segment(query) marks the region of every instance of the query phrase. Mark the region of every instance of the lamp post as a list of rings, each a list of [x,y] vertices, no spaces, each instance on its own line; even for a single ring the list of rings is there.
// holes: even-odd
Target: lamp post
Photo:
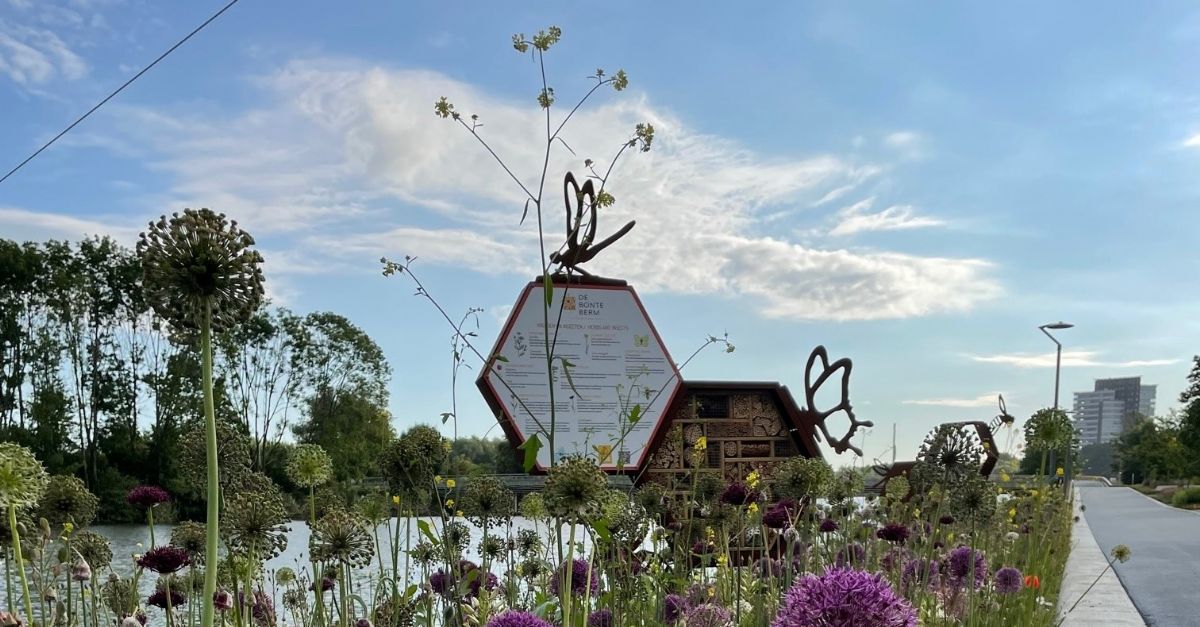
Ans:
[[[1064,330],[1072,328],[1073,324],[1060,321],[1039,326],[1040,330],[1056,345],[1056,357],[1054,399],[1053,409],[1058,410],[1059,406],[1059,399],[1062,344],[1049,331],[1054,330]],[[1072,425],[1068,444],[1067,457],[1065,461],[1064,478],[1064,490],[1069,489],[1072,472],[1072,466],[1073,458],[1072,451],[1074,444],[1074,428]],[[1052,460],[1054,453],[1052,449],[1051,454]]]

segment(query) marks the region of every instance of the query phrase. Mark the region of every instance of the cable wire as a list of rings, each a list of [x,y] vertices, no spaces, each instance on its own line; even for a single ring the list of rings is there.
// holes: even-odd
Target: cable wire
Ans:
[[[163,53],[152,62],[128,80],[34,152],[4,175],[0,180],[1,184],[63,136],[70,131],[156,65],[236,4],[240,0],[232,0]]]

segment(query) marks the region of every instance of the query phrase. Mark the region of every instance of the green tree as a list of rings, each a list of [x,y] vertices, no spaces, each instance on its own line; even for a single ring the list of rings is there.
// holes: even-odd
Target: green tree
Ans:
[[[1187,378],[1188,386],[1180,395],[1179,400],[1182,405],[1179,437],[1182,444],[1186,449],[1190,461],[1186,470],[1189,475],[1200,475],[1200,355],[1193,357],[1193,366]]]
[[[1191,462],[1188,450],[1180,438],[1181,420],[1179,416],[1174,415],[1139,422],[1131,429],[1122,434],[1115,443],[1115,451],[1123,482],[1153,482],[1178,478],[1185,475]]]
[[[390,423],[390,414],[371,397],[357,391],[339,392],[323,387],[309,401],[306,420],[297,425],[294,430],[299,442],[321,445],[332,459],[335,475],[339,481],[359,481],[376,470],[378,460],[395,435]]]

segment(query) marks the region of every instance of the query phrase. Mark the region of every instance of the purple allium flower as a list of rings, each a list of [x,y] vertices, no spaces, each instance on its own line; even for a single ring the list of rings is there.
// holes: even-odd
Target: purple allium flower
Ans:
[[[771,626],[781,627],[867,626],[914,627],[918,624],[916,611],[905,599],[897,595],[882,575],[851,569],[829,569],[822,575],[808,575],[802,578],[786,593],[782,605]]]
[[[531,613],[517,610],[507,610],[490,618],[484,627],[553,627],[551,623]]]
[[[769,578],[778,577],[783,574],[783,566],[781,561],[767,556],[763,556],[756,561],[754,568],[761,578]]]
[[[956,586],[965,587],[967,583],[968,577],[973,577],[975,589],[981,587],[988,577],[988,564],[986,558],[982,552],[967,546],[959,546],[948,554],[945,559],[948,576],[951,583]]]
[[[676,594],[668,594],[664,599],[664,621],[668,624],[673,624],[680,619],[687,608],[687,601],[683,596]]]
[[[170,501],[170,495],[166,491],[159,487],[155,486],[144,485],[135,487],[127,493],[126,500],[130,505],[147,509]]]
[[[468,586],[467,597],[477,597],[482,587],[490,591],[495,589],[498,584],[498,578],[493,573],[484,573],[474,562],[467,560],[459,560],[457,567],[457,576],[440,568],[429,576],[429,585],[432,590],[442,596],[447,596],[453,591],[460,581],[466,581]]]
[[[825,518],[820,522],[818,530],[822,533],[830,533],[838,530],[839,524],[831,518]]]
[[[701,540],[696,542],[692,547],[692,554],[701,556],[705,555],[709,555],[715,552],[716,548],[715,544]]]
[[[582,597],[589,588],[592,595],[596,595],[599,589],[599,579],[596,573],[591,573],[591,567],[587,560],[575,557],[570,564],[571,572],[571,594]],[[562,589],[566,582],[566,574],[568,566],[565,562],[556,572],[552,584],[552,590],[557,594],[561,595]]]
[[[233,598],[231,592],[224,590],[218,590],[214,592],[213,599],[214,608],[218,611],[227,611],[233,607]]]
[[[762,522],[765,527],[776,529],[782,529],[790,524],[792,518],[798,510],[797,504],[795,500],[788,498],[779,501],[767,507],[762,516]]]
[[[905,548],[901,546],[891,547],[880,559],[880,566],[884,569],[890,571],[900,569],[910,556],[909,551]]]
[[[190,564],[190,554],[184,549],[169,545],[162,545],[148,551],[137,560],[137,564],[141,567],[160,574],[168,574],[176,572]]]
[[[167,591],[161,589],[156,591],[148,597],[147,604],[164,609],[168,608],[168,600]],[[176,590],[170,590],[170,605],[173,607],[184,605],[187,601],[187,596],[181,592]]]
[[[897,544],[904,544],[909,537],[909,530],[907,526],[897,523],[888,523],[876,531],[876,537],[883,540]]]
[[[866,550],[861,544],[855,543],[850,543],[841,549],[835,556],[835,562],[838,567],[862,565],[866,562]]]
[[[757,502],[759,496],[757,492],[749,489],[746,485],[739,481],[734,481],[727,486],[720,496],[720,501],[732,505],[739,506]]]
[[[1023,577],[1021,572],[1017,569],[1013,567],[1005,567],[1000,569],[995,573],[994,582],[996,591],[1002,594],[1011,594],[1020,591],[1023,586]]]
[[[360,618],[354,623],[355,627],[372,627],[372,623],[369,619],[364,617],[365,618]]]
[[[732,623],[732,614],[728,609],[712,603],[702,603],[691,608],[686,612],[685,623],[688,627],[726,627]]]
[[[612,627],[613,623],[613,614],[610,609],[604,608],[593,611],[589,614],[587,622],[588,627]]]
[[[902,581],[905,586],[923,585],[927,587],[933,587],[937,582],[940,569],[940,563],[936,560],[913,559],[905,562],[902,572]]]
[[[949,525],[955,523],[955,518],[950,515],[944,515],[939,518],[939,523],[942,525]]]
[[[320,583],[321,592],[327,592],[333,589],[336,582],[332,577],[327,576],[323,576]],[[315,582],[309,585],[309,591],[316,592],[316,586]],[[433,574],[429,579],[433,580]]]

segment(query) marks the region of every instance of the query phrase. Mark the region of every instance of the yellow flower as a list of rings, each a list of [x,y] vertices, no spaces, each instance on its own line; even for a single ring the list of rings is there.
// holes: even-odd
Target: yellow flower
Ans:
[[[464,515],[463,511],[461,510],[456,510],[456,511],[455,515],[458,517],[463,517]]]
[[[392,503],[395,505],[400,505],[401,501],[400,496],[398,495],[393,495],[392,498]]]
[[[1056,469],[1056,476],[1060,477],[1064,476],[1064,470],[1061,466]]]
[[[1032,490],[1030,490],[1030,496],[1035,497],[1037,497],[1039,493],[1038,490],[1034,489]]]
[[[1011,480],[1011,476],[1007,473],[1003,472],[1001,472],[1000,477],[1003,482],[1007,482]]]
[[[435,483],[440,485],[443,481],[443,477],[439,475],[435,475],[434,479]]]
[[[951,543],[954,541],[955,535],[953,532],[951,532],[947,534],[947,543]]]
[[[750,503],[747,509],[751,513],[755,513],[759,511],[759,506],[755,503]]]
[[[746,480],[747,485],[752,489],[757,488],[759,484],[760,480],[760,476],[757,470],[753,470],[747,475]]]
[[[450,452],[452,449],[452,445],[450,441],[448,440],[444,440],[443,443],[443,447],[446,452]]]
[[[710,541],[714,539],[715,538],[715,534],[714,530],[710,527],[706,529],[706,539]]]
[[[718,566],[723,568],[728,565],[728,554],[719,554],[716,561]]]
[[[74,524],[70,522],[63,523],[64,533],[69,535],[73,532],[74,528]]]
[[[1008,515],[1010,519],[1015,519],[1017,512],[1015,508],[1010,508],[1008,511]]]
[[[700,436],[697,440],[693,446],[694,450],[699,451],[704,451],[707,446],[707,436]]]
[[[454,489],[456,486],[456,481],[453,479],[447,479],[446,481],[446,485],[448,489]]]
[[[452,508],[456,502],[452,499],[447,499],[446,503],[446,507],[448,508]]]

